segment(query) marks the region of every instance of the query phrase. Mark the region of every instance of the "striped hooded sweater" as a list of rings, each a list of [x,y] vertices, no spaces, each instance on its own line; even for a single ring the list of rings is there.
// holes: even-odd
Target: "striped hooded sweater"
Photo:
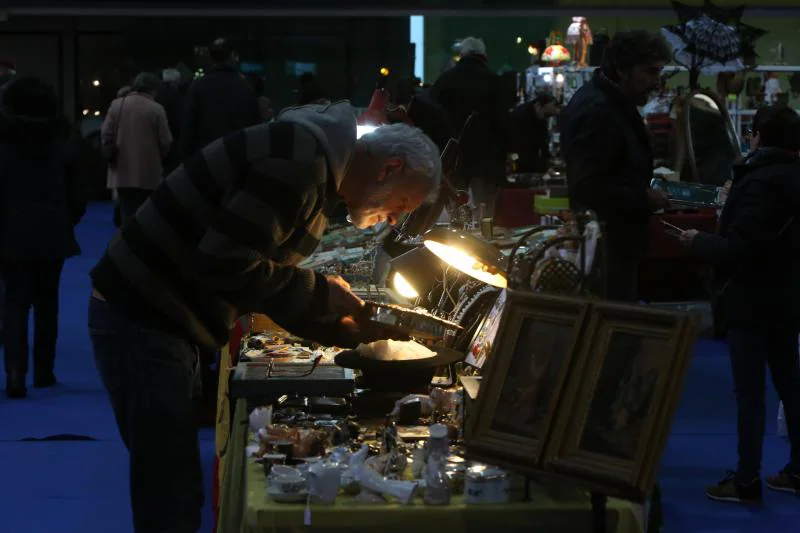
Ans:
[[[329,105],[287,109],[273,122],[250,127],[213,142],[187,160],[163,181],[128,224],[114,237],[103,257],[91,272],[92,284],[114,310],[143,326],[155,326],[183,335],[204,347],[219,347],[227,342],[231,323],[244,313],[265,313],[279,323],[301,322],[322,315],[327,308],[327,283],[322,275],[294,265],[312,253],[319,244],[329,216],[340,199],[337,192],[356,144],[356,122],[353,108],[345,101]]]

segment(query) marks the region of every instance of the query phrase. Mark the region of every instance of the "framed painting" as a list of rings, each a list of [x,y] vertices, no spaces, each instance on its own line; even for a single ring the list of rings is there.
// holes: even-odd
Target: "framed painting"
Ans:
[[[539,469],[546,440],[549,433],[581,331],[586,321],[588,303],[584,300],[508,290],[492,352],[483,371],[483,377],[474,412],[469,415],[465,432],[465,442],[468,457],[531,472]]]
[[[651,491],[681,389],[693,345],[697,337],[699,321],[692,314],[658,310],[640,306],[598,302],[593,304],[585,331],[562,400],[561,407],[547,447],[544,464],[546,470],[578,481],[591,490],[635,501],[643,501]]]

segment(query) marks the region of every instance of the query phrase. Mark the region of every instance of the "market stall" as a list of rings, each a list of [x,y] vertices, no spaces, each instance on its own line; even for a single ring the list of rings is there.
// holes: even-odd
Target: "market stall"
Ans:
[[[333,504],[312,504],[308,507],[305,501],[278,503],[268,495],[263,463],[252,457],[246,457],[246,444],[254,441],[252,428],[248,425],[246,408],[242,404],[241,415],[234,425],[239,431],[229,452],[241,462],[229,471],[234,480],[230,483],[225,502],[226,511],[220,518],[219,531],[244,532],[249,533],[299,530],[306,526],[325,531],[371,531],[377,528],[383,531],[408,531],[479,532],[500,528],[512,531],[528,531],[532,523],[546,530],[590,531],[591,507],[586,494],[574,488],[531,486],[528,499],[524,502],[524,483],[515,480],[508,501],[493,503],[474,502],[469,496],[455,494],[448,505],[440,506],[425,505],[423,489],[409,504],[400,503],[392,495],[388,501],[373,503],[359,501],[355,495],[339,494]],[[640,512],[636,505],[613,499],[608,508],[608,532],[633,533],[642,531]]]
[[[412,223],[423,235],[397,234],[412,250],[389,261],[387,283],[405,303],[401,305],[369,301],[362,322],[373,337],[331,346],[289,336],[284,332],[249,325],[235,350],[239,356],[227,396],[233,405],[233,420],[226,438],[218,531],[293,531],[307,526],[334,531],[384,530],[479,531],[497,527],[523,531],[534,525],[572,531],[644,532],[645,512],[676,398],[671,390],[680,385],[694,328],[691,316],[626,306],[627,331],[641,331],[641,343],[666,342],[662,348],[675,354],[651,360],[642,352],[641,369],[655,400],[639,407],[610,402],[609,413],[623,409],[640,413],[630,423],[591,412],[581,423],[591,427],[597,440],[577,463],[564,438],[576,430],[565,425],[577,411],[568,406],[589,402],[603,384],[589,383],[589,368],[604,366],[605,354],[589,348],[605,326],[603,317],[622,308],[582,298],[594,272],[601,228],[590,214],[563,212],[543,218],[544,225],[506,233],[485,225],[478,227],[462,218],[428,229]],[[621,445],[632,459],[614,459],[607,431],[626,433]],[[538,339],[537,356],[565,362],[559,371],[544,360],[527,368],[531,339]],[[623,399],[625,386],[640,387],[615,370]],[[506,380],[507,376],[527,377],[521,382]],[[571,295],[562,297],[543,296],[543,292]],[[545,374],[553,387],[542,387]],[[604,473],[602,465],[617,465]]]

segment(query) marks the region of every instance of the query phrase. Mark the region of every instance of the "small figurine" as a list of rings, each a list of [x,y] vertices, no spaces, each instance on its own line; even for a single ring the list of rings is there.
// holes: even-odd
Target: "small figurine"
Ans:
[[[589,48],[593,43],[593,39],[591,30],[585,17],[573,17],[572,22],[567,30],[567,34],[566,43],[573,45],[573,58],[575,59],[577,67],[584,67],[588,66],[588,54]]]

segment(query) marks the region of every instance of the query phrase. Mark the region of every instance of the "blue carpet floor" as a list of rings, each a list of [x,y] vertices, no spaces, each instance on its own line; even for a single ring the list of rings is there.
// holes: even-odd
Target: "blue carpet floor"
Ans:
[[[50,390],[29,389],[29,399],[12,402],[0,396],[0,533],[126,533],[131,531],[128,501],[126,454],[114,427],[112,415],[94,367],[86,326],[86,308],[89,291],[88,272],[113,234],[109,205],[93,205],[78,230],[83,255],[67,262],[62,281],[60,327],[57,374],[62,384]],[[726,470],[735,466],[735,417],[731,380],[724,345],[705,341],[698,343],[661,468],[660,480],[665,503],[665,533],[788,533],[800,530],[800,499],[766,492],[764,508],[754,510],[706,501],[702,491],[705,484],[721,479]],[[765,441],[764,471],[771,473],[782,467],[788,455],[788,444],[774,435],[777,402],[774,391],[768,386],[768,426]],[[208,487],[213,459],[213,432],[205,429],[200,436]],[[34,442],[20,440],[60,434],[81,435],[95,440]],[[209,505],[205,506],[203,532],[212,531]]]

